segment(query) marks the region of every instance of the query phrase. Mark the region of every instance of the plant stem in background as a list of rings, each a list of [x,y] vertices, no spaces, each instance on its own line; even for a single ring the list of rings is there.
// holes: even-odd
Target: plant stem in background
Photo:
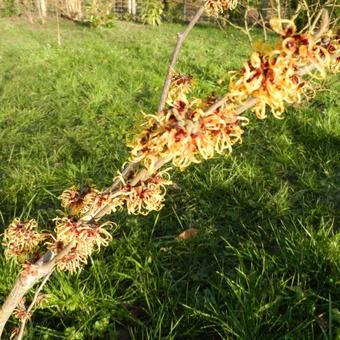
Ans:
[[[61,40],[60,25],[59,14],[58,10],[56,10],[56,14],[57,30],[57,46],[60,47],[61,45]]]
[[[39,295],[45,285],[53,272],[53,268],[45,277],[36,291],[33,299],[26,312],[26,315],[22,321],[20,327],[19,333],[17,337],[17,340],[22,340],[24,333],[26,323],[28,320],[30,316],[30,314],[36,303],[39,297]]]

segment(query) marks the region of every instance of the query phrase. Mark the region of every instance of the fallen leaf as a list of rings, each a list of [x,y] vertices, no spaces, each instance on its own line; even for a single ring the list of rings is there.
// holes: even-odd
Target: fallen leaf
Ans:
[[[194,228],[190,228],[179,234],[176,238],[178,240],[186,240],[191,238],[197,235],[199,231],[198,229]]]

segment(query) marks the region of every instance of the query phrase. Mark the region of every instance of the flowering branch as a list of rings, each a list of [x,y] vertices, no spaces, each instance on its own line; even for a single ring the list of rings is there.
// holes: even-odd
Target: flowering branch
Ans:
[[[72,271],[74,266],[68,267],[68,260],[72,252],[77,255],[73,250],[78,247],[72,239],[64,244],[56,242],[53,247],[49,250],[34,264],[27,264],[25,271],[20,274],[11,291],[0,310],[0,338],[3,332],[4,327],[10,316],[28,291],[42,278],[45,278],[39,287],[33,300],[29,308],[31,310],[34,306],[37,295],[46,283],[48,279],[55,269],[58,262],[60,267],[62,266]],[[211,15],[216,15],[225,9],[229,9],[236,6],[236,0],[217,0],[205,0],[203,4],[199,9],[185,31],[179,34],[169,67],[167,76],[165,81],[159,106],[159,111],[163,110],[170,87],[172,73],[178,57],[181,48],[184,41],[205,10]],[[88,210],[78,221],[78,225],[88,225],[87,232],[92,228],[104,232],[102,228],[95,225],[95,222],[112,211],[106,201],[111,201],[115,194],[121,190],[125,178],[132,178],[139,166],[138,162],[131,162],[125,168],[120,176],[116,178],[111,186],[100,194],[100,198],[103,198],[104,204],[98,207],[93,204],[93,208]],[[7,233],[8,239],[3,238],[10,255],[20,256],[31,249],[25,249],[26,245],[25,240],[30,248],[34,248],[41,241],[45,238],[45,235],[40,238],[40,235],[32,230],[30,223],[22,225],[20,221],[14,220],[12,230],[19,231],[20,235],[24,232],[26,239],[21,238],[14,234],[12,238],[22,241],[12,243],[11,235]],[[130,186],[134,186],[141,182],[145,181],[151,176],[142,169],[131,182]],[[29,313],[27,313],[25,318],[22,322],[18,337],[19,340],[23,335],[25,325],[29,317]],[[157,165],[157,169],[161,167],[171,159],[160,159]],[[91,253],[92,249],[91,248],[82,259],[76,258],[78,264],[81,262],[86,262],[86,257]],[[106,240],[100,239],[105,246],[109,237],[106,233]],[[33,227],[36,227],[36,222],[32,220]],[[71,228],[74,227],[71,222]]]
[[[125,206],[130,214],[146,214],[151,211],[161,209],[167,185],[172,184],[167,170],[159,171],[168,162],[182,169],[227,150],[231,151],[232,145],[240,141],[243,133],[242,128],[247,120],[240,114],[250,108],[261,118],[265,118],[265,110],[268,105],[276,117],[280,117],[284,109],[284,102],[291,103],[300,102],[303,90],[308,84],[300,78],[315,69],[323,77],[325,67],[338,70],[339,41],[326,31],[328,25],[321,25],[323,32],[317,32],[318,36],[296,33],[293,21],[282,20],[271,24],[281,36],[283,41],[280,46],[269,52],[258,51],[253,53],[249,61],[245,63],[241,72],[231,80],[228,94],[216,102],[187,99],[191,77],[172,74],[166,101],[167,106],[155,115],[149,115],[144,128],[131,145],[131,162],[115,180],[111,187],[101,192],[94,188],[87,188],[81,191],[74,186],[61,195],[62,205],[69,213],[69,217],[56,218],[55,235],[49,235],[50,241],[46,242],[49,251],[35,264],[27,264],[25,269],[20,275],[0,311],[0,336],[10,315],[26,293],[33,285],[56,269],[74,272],[87,262],[88,256],[102,246],[107,246],[112,237],[106,229],[112,227],[112,223],[97,224],[101,218]],[[29,235],[35,235],[34,240],[40,239],[34,232],[35,223],[14,221],[5,233],[5,244],[8,250],[6,255],[17,256],[23,251],[22,240]],[[215,5],[223,1],[206,1],[206,6]],[[36,243],[26,249],[31,250]]]
[[[177,41],[173,52],[171,58],[168,68],[166,77],[164,82],[160,100],[158,108],[158,112],[161,112],[164,108],[168,95],[171,83],[171,79],[174,71],[174,67],[177,61],[178,56],[184,41],[192,29],[206,10],[209,15],[217,16],[221,12],[225,10],[235,8],[237,4],[237,0],[205,0],[203,5],[199,8],[195,15],[189,23],[185,30],[181,33],[177,33]]]
[[[167,75],[165,79],[161,96],[158,108],[158,112],[161,112],[164,108],[170,87],[172,74],[181,48],[184,41],[192,29],[198,21],[204,12],[206,6],[202,5],[199,9],[196,14],[190,22],[186,29],[181,33],[177,33],[177,41],[171,59],[170,63],[168,67]]]
[[[35,264],[30,266],[29,270],[20,274],[13,287],[9,295],[2,306],[0,312],[0,337],[8,319],[16,307],[27,293],[41,278],[45,277],[54,270],[56,262],[64,257],[73,248],[73,243],[70,243],[55,256],[51,251],[47,251]]]

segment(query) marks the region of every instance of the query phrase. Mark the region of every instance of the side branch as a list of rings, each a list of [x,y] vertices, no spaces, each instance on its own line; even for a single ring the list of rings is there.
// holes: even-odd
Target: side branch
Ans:
[[[17,340],[22,340],[23,338],[26,322],[29,320],[31,312],[37,302],[40,293],[52,274],[53,272],[53,268],[52,271],[47,274],[40,285],[36,291],[33,299],[26,312],[26,315],[22,321],[20,328],[19,333],[17,337]]]
[[[168,95],[171,83],[171,75],[173,71],[175,65],[181,48],[183,43],[187,36],[198,21],[204,12],[205,8],[203,4],[199,9],[196,14],[190,22],[185,31],[182,32],[177,34],[177,42],[171,58],[170,65],[169,63],[166,79],[165,79],[161,96],[160,101],[158,108],[158,112],[161,112],[164,108]]]
[[[323,9],[320,12],[319,16],[317,17],[317,21],[321,15],[321,20],[319,29],[313,34],[314,41],[322,37],[323,34],[328,30],[330,21],[329,18],[329,14],[327,10]],[[316,22],[312,25],[314,26],[316,23]]]

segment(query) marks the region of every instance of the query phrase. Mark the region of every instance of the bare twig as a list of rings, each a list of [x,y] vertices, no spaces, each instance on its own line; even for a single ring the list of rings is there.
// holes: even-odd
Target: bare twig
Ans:
[[[248,24],[248,18],[249,6],[247,6],[244,14],[244,31],[246,34],[250,43],[252,43],[252,36],[251,36]],[[254,26],[256,23],[253,24],[253,25]]]
[[[190,22],[186,29],[181,33],[177,33],[177,42],[174,50],[172,55],[170,63],[168,67],[167,75],[165,79],[160,100],[158,108],[158,112],[161,112],[164,108],[170,87],[171,81],[171,76],[179,54],[181,48],[184,41],[192,29],[198,21],[204,12],[206,6],[202,5],[199,9],[196,14]]]
[[[53,268],[45,277],[36,291],[33,299],[31,303],[27,309],[26,314],[21,323],[19,332],[17,338],[17,340],[22,340],[24,333],[26,323],[28,320],[30,316],[30,314],[36,303],[38,299],[40,293],[43,288],[47,282],[53,272]]]
[[[319,16],[317,18],[314,22],[313,24],[313,28],[314,28],[321,15],[320,28],[313,34],[313,38],[314,40],[318,40],[327,30],[329,26],[329,14],[327,10],[323,9],[322,9]]]
[[[265,21],[261,12],[260,10],[259,12],[260,20],[261,24],[260,24],[262,27],[263,28],[264,40],[267,41],[267,29]]]

